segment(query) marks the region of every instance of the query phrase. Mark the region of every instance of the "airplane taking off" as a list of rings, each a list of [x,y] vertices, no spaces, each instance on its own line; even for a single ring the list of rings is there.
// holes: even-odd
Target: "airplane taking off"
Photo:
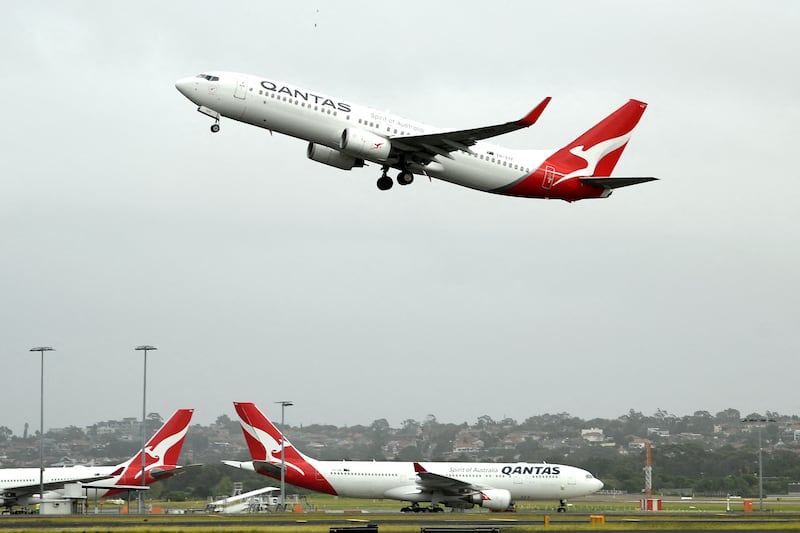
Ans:
[[[14,468],[0,469],[0,507],[23,506],[34,505],[44,500],[62,498],[64,491],[64,485],[68,483],[82,483],[83,489],[94,489],[91,494],[97,499],[121,493],[128,490],[141,490],[142,463],[141,450],[129,460],[115,466],[75,466],[44,469],[44,498],[40,498],[40,468]],[[194,409],[178,409],[145,444],[145,485],[171,477],[184,467],[178,466],[177,462]]]
[[[567,465],[543,463],[396,462],[382,461],[321,461],[306,456],[293,447],[289,441],[252,402],[233,402],[253,461],[223,461],[226,465],[256,472],[275,479],[281,478],[281,439],[283,439],[285,462],[285,481],[296,486],[319,492],[346,497],[377,499],[386,498],[412,503],[402,511],[442,511],[440,504],[453,508],[471,508],[476,505],[492,510],[506,510],[517,500],[560,500],[559,512],[566,512],[566,499],[591,494],[603,488],[603,483],[586,470]],[[431,507],[419,507],[420,502],[431,502]]]
[[[606,198],[614,189],[657,179],[652,177],[610,177],[647,105],[643,102],[632,99],[566,146],[550,150],[514,150],[483,142],[487,139],[527,127],[535,123],[550,101],[548,96],[523,118],[501,124],[462,130],[453,130],[438,128],[281,82],[241,73],[210,71],[197,76],[178,80],[175,84],[178,90],[198,107],[198,111],[214,119],[211,132],[219,132],[221,116],[308,141],[307,158],[344,170],[365,166],[367,161],[380,165],[383,171],[376,184],[380,190],[389,190],[394,183],[388,174],[390,167],[399,170],[395,180],[401,185],[413,183],[415,173],[486,192],[513,196],[573,201],[589,198]]]

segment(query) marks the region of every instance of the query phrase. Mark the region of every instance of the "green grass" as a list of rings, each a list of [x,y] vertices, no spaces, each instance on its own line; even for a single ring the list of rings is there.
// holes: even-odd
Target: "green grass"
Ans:
[[[664,500],[664,512],[641,513],[635,495],[612,499],[572,499],[569,514],[556,513],[558,502],[520,502],[515,513],[491,513],[484,510],[474,510],[463,513],[399,514],[400,502],[380,499],[372,500],[341,498],[314,494],[306,498],[314,512],[247,515],[165,514],[137,515],[93,514],[94,504],[89,502],[87,515],[63,517],[26,517],[0,516],[0,531],[18,533],[32,531],[26,524],[36,523],[36,531],[43,533],[101,533],[112,530],[116,533],[231,533],[235,532],[308,533],[327,533],[331,526],[351,525],[355,526],[369,522],[393,521],[380,529],[398,533],[419,533],[421,520],[434,525],[448,526],[453,519],[485,520],[487,526],[501,527],[504,533],[528,531],[557,531],[566,529],[623,531],[672,529],[713,530],[726,529],[745,530],[800,529],[800,500],[766,499],[764,512],[743,513],[741,500],[732,500],[732,512],[725,513],[726,503],[724,499]],[[161,508],[165,512],[178,509],[205,509],[205,500],[182,502],[148,501],[148,505]],[[605,515],[606,525],[590,524],[591,514]],[[121,507],[107,502],[102,506],[105,510]],[[543,525],[545,515],[551,520],[548,528]],[[514,523],[521,520],[531,521],[532,525]],[[758,501],[754,500],[754,508],[758,509]]]

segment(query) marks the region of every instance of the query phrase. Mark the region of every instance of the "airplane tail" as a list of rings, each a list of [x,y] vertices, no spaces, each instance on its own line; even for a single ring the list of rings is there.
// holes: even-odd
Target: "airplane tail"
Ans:
[[[648,105],[644,102],[632,99],[556,153],[548,160],[554,163],[562,170],[572,173],[578,171],[587,171],[581,176],[610,176],[625,148],[635,127],[638,123]]]
[[[505,194],[527,196],[548,196],[549,191],[558,192],[558,196],[570,201],[591,197],[605,197],[610,195],[612,189],[655,180],[655,177],[610,177],[647,105],[644,101],[632,99],[626,103],[564,147],[557,150],[550,156],[531,174],[501,191]]]
[[[313,490],[330,494],[336,494],[335,490],[317,469],[317,461],[306,456],[297,450],[272,422],[251,402],[234,402],[235,409],[240,419],[240,423],[252,460],[252,470],[275,479],[280,479],[281,465],[281,442],[283,442],[283,452],[285,460],[285,478],[288,483]],[[241,464],[237,465],[227,462],[230,466],[244,467]]]
[[[255,461],[271,462],[276,460],[280,461],[281,441],[283,438],[284,454],[287,462],[306,462],[308,458],[295,449],[284,435],[278,429],[258,408],[253,402],[234,402],[235,409],[239,417],[242,429],[251,457]]]
[[[177,470],[179,457],[193,413],[193,409],[178,409],[145,444],[145,483],[149,484],[157,480],[167,477]],[[116,485],[141,485],[141,470],[142,452],[140,451],[126,462],[121,464],[122,472]]]

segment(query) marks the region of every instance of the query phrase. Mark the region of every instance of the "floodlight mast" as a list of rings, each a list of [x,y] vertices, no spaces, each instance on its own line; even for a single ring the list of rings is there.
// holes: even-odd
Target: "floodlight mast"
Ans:
[[[774,422],[776,421],[774,419],[754,417],[752,418],[746,418],[742,420],[742,422],[749,423],[759,423],[755,426],[758,428],[758,462],[759,474],[758,472],[759,480],[759,511],[763,511],[763,474],[762,451],[762,446],[761,429],[765,423]]]
[[[143,489],[146,485],[146,478],[145,474],[146,462],[146,430],[145,426],[146,408],[146,386],[147,364],[147,352],[158,349],[150,345],[140,345],[135,348],[136,351],[144,351],[143,382],[143,393],[142,416],[142,437],[141,460],[141,485]],[[144,514],[144,501],[145,493],[141,489],[139,497],[139,514]]]
[[[53,347],[42,346],[32,348],[28,351],[35,352],[40,352],[41,357],[40,374],[40,473],[39,477],[40,491],[39,495],[40,499],[40,502],[43,501],[43,496],[44,452],[44,444],[43,423],[44,409],[43,404],[44,392],[44,351],[55,351]]]
[[[283,433],[284,429],[284,413],[285,407],[292,406],[294,402],[290,401],[280,401],[275,403],[281,404],[281,466],[280,509],[285,512],[285,453],[284,442],[285,438]]]

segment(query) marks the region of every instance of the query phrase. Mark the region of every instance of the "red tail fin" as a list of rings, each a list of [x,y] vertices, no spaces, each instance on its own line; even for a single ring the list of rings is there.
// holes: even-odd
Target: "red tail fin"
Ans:
[[[638,123],[647,106],[644,102],[632,99],[549,158],[548,162],[565,175],[596,176],[610,176],[625,148],[634,128]]]
[[[610,194],[609,190],[620,185],[607,186],[603,184],[581,183],[581,178],[596,176],[609,178],[647,106],[644,102],[632,99],[570,143],[549,156],[533,173],[497,192],[516,196],[561,198],[570,201],[578,200],[583,198],[604,197]],[[631,183],[641,183],[641,179]]]
[[[336,492],[326,479],[315,467],[316,461],[305,456],[299,452],[258,408],[252,402],[234,402],[234,407],[240,419],[242,430],[254,463],[262,462],[273,466],[273,469],[257,469],[258,472],[271,477],[279,477],[280,469],[274,469],[274,465],[281,466],[281,441],[283,441],[283,452],[286,464],[286,481],[293,484],[313,490],[330,494],[336,494]]]
[[[145,449],[145,467],[147,471],[156,468],[177,465],[179,457],[187,432],[190,421],[193,414],[193,409],[179,409],[168,419],[146,444]],[[124,464],[125,469],[118,484],[136,484],[141,483],[141,451]],[[152,478],[148,475],[146,482],[152,482]]]
[[[261,442],[259,435],[259,430],[266,433],[275,442],[279,443],[282,436],[275,426],[264,416],[254,403],[250,402],[234,402],[234,406],[240,421],[244,437],[252,459],[259,461],[269,461],[266,445]]]

